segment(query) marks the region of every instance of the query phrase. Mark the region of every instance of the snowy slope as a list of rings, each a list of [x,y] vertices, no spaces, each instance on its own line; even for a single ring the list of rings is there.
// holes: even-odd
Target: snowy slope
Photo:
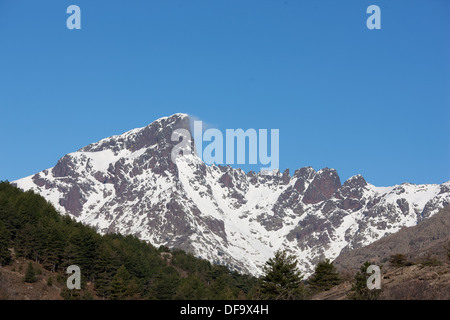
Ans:
[[[334,260],[341,252],[366,245],[405,226],[411,226],[433,215],[440,208],[450,203],[450,181],[440,185],[422,185],[404,184],[391,187],[376,187],[368,183],[359,174],[341,184],[337,171],[327,168],[317,171],[309,167],[299,169],[292,175],[287,172],[264,175],[221,166],[208,166],[192,153],[178,158],[175,164],[169,158],[175,142],[171,141],[171,133],[178,128],[189,130],[189,117],[185,114],[175,114],[155,121],[148,126],[104,139],[65,156],[54,167],[13,182],[25,190],[33,190],[51,201],[62,213],[72,215],[77,220],[95,227],[100,233],[115,232],[134,235],[153,244],[181,248],[216,263],[221,263],[239,271],[259,275],[264,263],[279,249],[286,249],[297,256],[302,270],[309,275],[318,261],[326,257]]]

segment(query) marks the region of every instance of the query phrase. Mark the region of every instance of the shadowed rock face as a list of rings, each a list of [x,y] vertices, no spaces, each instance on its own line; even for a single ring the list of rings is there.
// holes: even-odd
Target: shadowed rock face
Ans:
[[[177,145],[179,141],[171,141],[172,132],[178,129],[184,129],[190,132],[190,126],[189,117],[184,114],[176,114],[172,116],[160,119],[143,128],[132,130],[122,135],[110,137],[84,147],[79,150],[85,152],[96,152],[106,150],[111,150],[115,152],[118,152],[124,149],[135,151],[144,148],[158,146],[158,151],[161,156],[165,154],[160,152],[171,152],[173,146]]]
[[[350,199],[361,199],[363,195],[362,189],[368,185],[364,178],[360,175],[358,175],[349,179],[340,187],[338,192],[336,192],[336,198],[343,199],[349,198]]]
[[[326,200],[330,198],[339,188],[341,186],[340,179],[336,171],[336,170],[327,168],[318,172],[318,174],[316,175],[306,191],[303,199],[303,203],[308,204],[315,204]]]
[[[342,183],[336,170],[327,168],[317,171],[310,167],[299,168],[291,176],[289,170],[266,175],[225,166],[208,166],[194,155],[188,154],[174,163],[171,159],[172,150],[180,141],[172,141],[172,133],[177,129],[189,130],[189,117],[183,113],[157,120],[147,126],[101,140],[62,157],[54,167],[14,182],[21,188],[34,190],[52,202],[60,211],[96,228],[100,233],[115,232],[135,235],[158,246],[162,245],[184,249],[210,261],[223,264],[237,271],[259,274],[263,265],[276,249],[287,249],[302,261],[301,268],[306,274],[314,269],[315,264],[325,257],[333,259],[340,253],[364,246],[391,233],[397,232],[401,227],[416,224],[432,216],[437,210],[450,202],[450,183],[439,185],[418,185],[404,184],[389,188],[378,188],[368,183],[359,174]]]

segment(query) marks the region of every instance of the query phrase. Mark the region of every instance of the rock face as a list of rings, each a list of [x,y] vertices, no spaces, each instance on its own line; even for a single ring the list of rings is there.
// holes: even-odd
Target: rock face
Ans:
[[[309,185],[304,195],[302,200],[304,204],[316,204],[320,202],[328,200],[340,187],[341,185],[339,177],[337,173],[334,169],[325,168],[319,173],[314,176],[314,178]]]
[[[404,184],[391,187],[376,187],[366,182],[362,176],[354,176],[342,184],[336,170],[327,168],[316,171],[310,167],[298,168],[291,177],[289,171],[267,175],[235,169],[229,166],[208,166],[195,155],[187,153],[172,163],[171,152],[178,141],[171,141],[172,132],[180,128],[189,130],[189,117],[184,114],[176,114],[158,120],[145,127],[132,130],[121,135],[109,137],[65,156],[52,168],[14,182],[22,189],[35,191],[51,201],[62,213],[71,215],[77,220],[94,227],[101,233],[114,232],[132,234],[157,246],[162,245],[183,249],[216,263],[224,264],[235,270],[258,275],[265,262],[279,249],[285,249],[298,256],[302,270],[309,275],[318,261],[326,257],[333,259],[343,252],[366,245],[405,226],[411,226],[434,215],[440,208],[450,203],[450,181],[440,185],[420,185]]]

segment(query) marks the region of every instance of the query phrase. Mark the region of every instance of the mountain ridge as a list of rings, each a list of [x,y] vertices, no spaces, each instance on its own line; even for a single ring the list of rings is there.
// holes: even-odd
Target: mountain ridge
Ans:
[[[404,226],[414,225],[434,214],[437,210],[450,203],[450,183],[419,185],[406,183],[390,187],[374,187],[360,175],[352,176],[342,184],[336,169],[325,168],[316,171],[311,167],[298,168],[291,176],[288,168],[282,174],[278,169],[269,175],[241,170],[227,166],[207,165],[193,153],[178,157],[175,164],[171,159],[171,151],[179,141],[172,141],[172,133],[180,128],[190,131],[188,114],[180,113],[158,119],[147,126],[103,139],[62,157],[55,166],[28,177],[13,182],[25,191],[31,189],[45,197],[62,213],[94,227],[101,233],[115,232],[134,235],[153,244],[183,249],[198,256],[242,272],[258,275],[264,262],[278,249],[285,249],[299,257],[301,270],[309,275],[318,261],[324,258],[334,259],[341,253],[366,245],[388,234],[394,233]]]

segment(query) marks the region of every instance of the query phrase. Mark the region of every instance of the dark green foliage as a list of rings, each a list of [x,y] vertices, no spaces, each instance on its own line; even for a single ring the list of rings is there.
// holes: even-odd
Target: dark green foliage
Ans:
[[[138,287],[137,282],[131,275],[126,268],[122,265],[118,270],[111,282],[111,286],[109,299],[114,300],[122,300],[135,298],[139,291]]]
[[[37,281],[37,280],[34,268],[31,262],[30,261],[27,267],[25,276],[24,281],[28,283],[33,283]]]
[[[92,299],[94,295],[102,299],[233,299],[238,297],[248,299],[253,298],[256,291],[257,280],[253,277],[232,272],[224,266],[216,266],[205,260],[199,259],[181,250],[171,250],[166,247],[157,248],[133,236],[125,236],[117,234],[98,235],[95,230],[58,213],[50,203],[40,196],[30,191],[24,192],[6,182],[0,182],[0,264],[8,264],[11,258],[9,248],[13,248],[17,257],[33,260],[44,268],[56,273],[55,279],[64,288],[60,295],[65,299]],[[64,287],[67,278],[66,270],[69,265],[76,265],[80,267],[82,277],[81,290],[70,290]],[[163,259],[162,254],[171,255],[171,259]],[[93,289],[87,290],[87,283],[93,284]]]
[[[381,289],[369,289],[367,286],[367,281],[370,276],[367,272],[367,268],[372,264],[367,261],[360,268],[360,269],[355,276],[353,285],[349,294],[348,298],[352,300],[377,300],[381,293]]]
[[[10,244],[10,240],[11,236],[9,230],[7,229],[2,221],[0,221],[0,266],[5,265],[9,265],[11,262],[11,253],[9,250]]]
[[[314,292],[326,291],[339,284],[340,282],[340,278],[335,266],[333,264],[329,259],[327,259],[318,263],[315,269],[314,273],[309,280],[310,289]]]
[[[176,288],[178,287],[180,279],[178,273],[174,268],[169,266],[166,266],[162,268],[160,273],[154,277],[153,285],[151,291],[152,289],[152,296],[156,299],[161,300],[165,300],[170,299],[176,295]]]
[[[208,297],[205,283],[197,277],[191,277],[187,278],[182,278],[178,286],[177,285],[177,290],[175,294],[175,299],[180,300],[206,299]]]
[[[297,269],[297,262],[294,256],[290,255],[288,256],[285,251],[276,251],[274,257],[269,259],[264,267],[264,271],[265,275],[261,278],[261,298],[271,300],[291,300],[303,298],[303,293],[304,291],[301,282],[303,277]]]

